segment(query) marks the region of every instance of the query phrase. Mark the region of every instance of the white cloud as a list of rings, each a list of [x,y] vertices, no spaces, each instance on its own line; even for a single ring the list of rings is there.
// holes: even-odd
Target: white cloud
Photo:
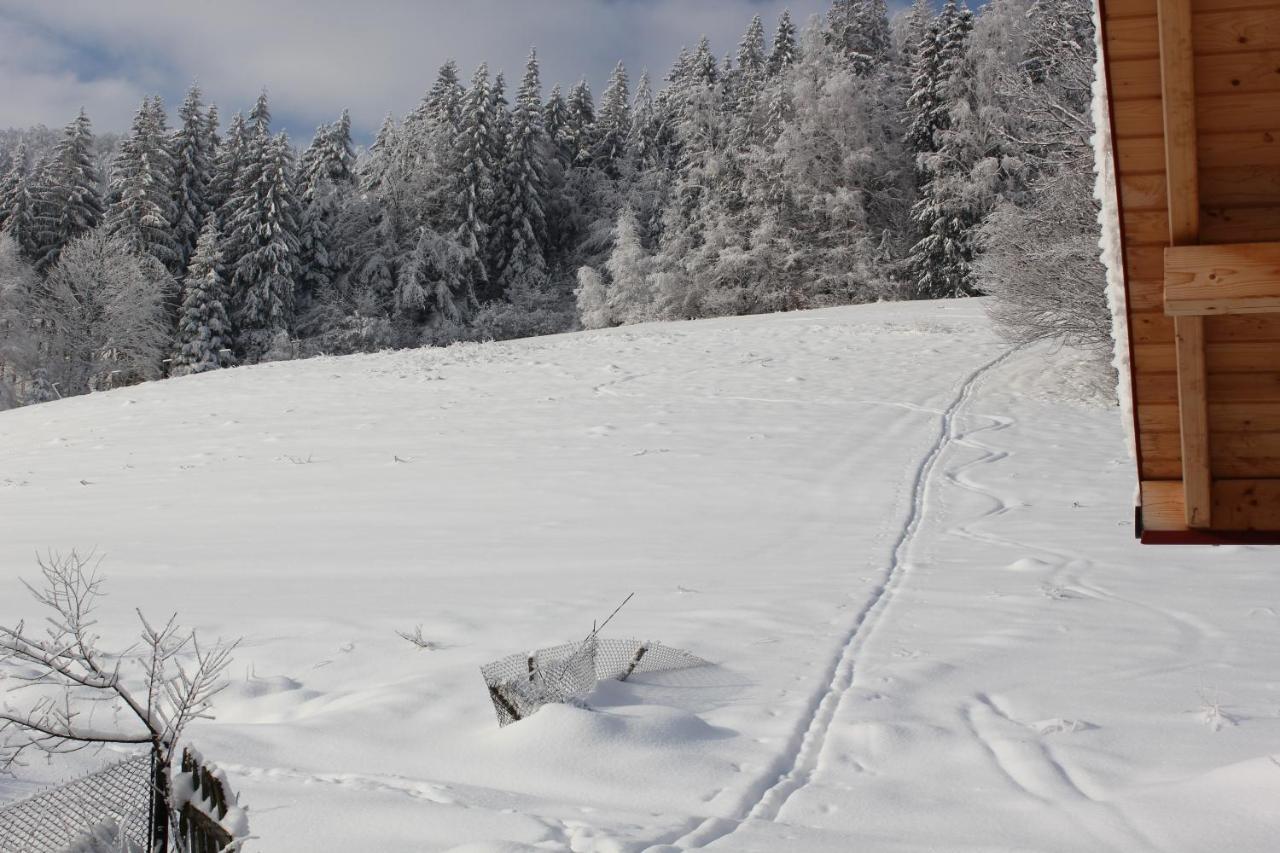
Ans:
[[[585,72],[598,94],[615,61],[623,59],[634,77],[647,65],[657,80],[663,76],[682,44],[692,45],[705,32],[720,55],[733,50],[752,14],[762,14],[770,31],[780,10],[789,4],[798,23],[827,6],[827,0],[523,0],[383,0],[361,4],[343,0],[225,0],[217,3],[168,0],[65,0],[55,3],[0,0],[0,71],[6,84],[0,92],[0,125],[63,124],[83,103],[103,129],[124,129],[143,92],[159,91],[172,103],[194,79],[226,114],[250,105],[262,85],[270,90],[274,112],[300,134],[349,106],[358,126],[371,132],[388,111],[400,115],[414,106],[445,59],[456,58],[467,77],[481,60],[506,70],[510,86],[517,84],[529,46],[538,45],[546,88],[558,81],[569,85]]]

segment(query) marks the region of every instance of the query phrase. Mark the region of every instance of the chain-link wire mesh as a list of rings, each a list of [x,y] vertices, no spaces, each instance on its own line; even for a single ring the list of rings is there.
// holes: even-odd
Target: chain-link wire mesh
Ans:
[[[567,701],[590,693],[598,680],[614,679],[625,680],[634,674],[684,669],[707,665],[706,661],[688,652],[656,643],[629,639],[602,639],[593,634],[584,640],[511,656],[489,663],[481,668],[500,727],[527,717],[546,704]]]
[[[152,760],[150,754],[144,753],[69,783],[9,805],[0,806],[0,853],[63,853],[79,838],[107,820],[113,821],[127,840],[145,850],[149,844],[150,814],[152,783]]]

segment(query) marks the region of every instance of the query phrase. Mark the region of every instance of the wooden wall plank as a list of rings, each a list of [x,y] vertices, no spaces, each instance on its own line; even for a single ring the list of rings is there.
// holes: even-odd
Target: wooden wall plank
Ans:
[[[1194,49],[1196,55],[1206,55],[1280,49],[1280,18],[1274,6],[1259,8],[1216,11],[1195,14],[1192,26],[1195,44]],[[1126,47],[1136,50],[1140,43],[1135,32],[1125,40]]]
[[[1225,530],[1252,530],[1273,531],[1280,530],[1280,480],[1228,480],[1215,483],[1213,494],[1213,512],[1219,528]]]
[[[1167,204],[1168,186],[1166,182],[1166,174],[1152,175],[1122,175],[1119,180],[1119,193],[1122,205],[1126,211],[1155,210],[1165,210]]]
[[[1201,205],[1201,242],[1213,244],[1220,243],[1235,243],[1280,240],[1280,206],[1262,206],[1241,208],[1225,207],[1208,207]]]
[[[1280,167],[1280,114],[1273,119],[1278,127],[1274,130],[1261,130],[1206,134],[1202,131],[1198,140],[1198,158],[1202,167],[1262,166],[1267,167]],[[1137,150],[1134,157],[1149,157],[1146,151]],[[1148,165],[1155,165],[1149,159],[1144,161]]]
[[[1163,108],[1160,98],[1149,98],[1123,102],[1123,107],[1117,106],[1113,114],[1113,121],[1115,129],[1115,139],[1119,141],[1131,138],[1140,138],[1161,137],[1163,133]]]
[[[1210,374],[1208,378],[1208,395],[1210,404],[1217,402],[1280,402],[1280,369],[1271,372],[1238,374],[1228,373]],[[1177,388],[1176,375],[1171,372],[1143,375],[1137,387],[1136,399],[1139,404],[1177,403]]]
[[[1197,95],[1211,94],[1272,92],[1280,90],[1280,50],[1263,50],[1253,52],[1221,54],[1197,57],[1195,61],[1195,82]],[[1125,69],[1129,86],[1142,86],[1142,68]]]
[[[1194,61],[1195,92],[1199,95],[1280,92],[1280,50],[1258,50],[1244,52],[1197,56]],[[1109,67],[1109,80],[1114,103],[1161,98],[1160,64],[1157,58],[1116,59]]]
[[[1198,125],[1207,130],[1206,135],[1225,133],[1274,131],[1280,123],[1280,92],[1253,92],[1237,94],[1206,94],[1197,98],[1195,107]]]
[[[1125,18],[1143,17],[1154,18],[1157,13],[1156,0],[1103,0],[1105,9],[1104,13],[1108,22]],[[1204,2],[1211,2],[1211,0],[1200,0]]]
[[[1153,17],[1123,18],[1108,21],[1105,34],[1107,55],[1111,60],[1142,59],[1159,58],[1157,18]]]
[[[1280,434],[1280,402],[1262,403],[1210,403],[1209,408],[1209,418],[1210,428],[1216,438],[1217,434],[1245,433],[1261,433]],[[1179,415],[1176,403],[1151,403],[1138,405],[1138,418],[1143,432],[1176,434],[1179,430]]]
[[[1200,171],[1200,201],[1203,206],[1244,208],[1258,206],[1272,208],[1280,196],[1280,167],[1234,166],[1233,167],[1205,168]]]
[[[1161,173],[1165,172],[1164,145],[1162,136],[1151,136],[1149,137],[1135,137],[1113,140],[1118,171],[1126,175]]]
[[[1214,373],[1266,373],[1280,368],[1280,343],[1273,341],[1247,341],[1230,340],[1216,343],[1205,342],[1204,351],[1207,369]],[[1132,353],[1132,360],[1136,370],[1141,373],[1175,373],[1177,367],[1176,344],[1159,343],[1155,344],[1135,344]]]
[[[1271,342],[1276,344],[1276,364],[1280,366],[1280,332],[1280,314],[1243,314],[1206,318],[1206,340],[1210,348],[1219,343]],[[1162,308],[1131,312],[1130,326],[1134,344],[1172,344],[1174,339],[1172,318],[1165,315]]]

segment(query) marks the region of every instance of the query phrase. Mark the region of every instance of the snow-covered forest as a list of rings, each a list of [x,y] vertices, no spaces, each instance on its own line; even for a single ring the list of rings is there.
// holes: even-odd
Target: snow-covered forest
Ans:
[[[483,64],[468,76],[449,60],[407,116],[387,119],[369,149],[358,151],[344,110],[303,148],[273,128],[269,96],[225,120],[194,86],[173,116],[157,96],[145,100],[123,137],[96,136],[83,111],[59,134],[42,127],[0,133],[0,408],[238,364],[471,340],[502,339],[655,320],[745,314],[882,300],[992,294],[991,312],[1004,332],[1020,340],[1054,337],[1101,350],[1109,346],[1109,324],[1097,251],[1089,104],[1094,56],[1092,8],[1081,0],[991,0],[977,14],[950,0],[938,12],[928,0],[891,19],[884,0],[835,0],[824,18],[749,22],[739,44],[721,55],[704,37],[659,77],[618,66],[598,99],[583,80],[564,87],[542,81],[536,49],[512,78]]]

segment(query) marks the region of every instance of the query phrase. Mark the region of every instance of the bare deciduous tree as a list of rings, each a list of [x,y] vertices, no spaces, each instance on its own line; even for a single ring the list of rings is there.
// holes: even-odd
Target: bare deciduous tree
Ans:
[[[195,632],[178,627],[175,614],[162,624],[152,624],[137,610],[141,628],[138,641],[119,653],[101,649],[95,614],[103,583],[98,558],[73,552],[63,555],[52,553],[38,560],[42,575],[41,585],[24,584],[46,612],[42,631],[29,628],[23,621],[12,627],[0,626],[0,677],[9,682],[8,699],[0,708],[0,769],[10,769],[29,752],[60,754],[112,744],[149,746],[156,758],[156,802],[167,812],[170,770],[180,738],[190,722],[209,717],[214,697],[225,687],[224,675],[236,643],[200,644]],[[167,815],[158,815],[157,826],[167,826]]]

